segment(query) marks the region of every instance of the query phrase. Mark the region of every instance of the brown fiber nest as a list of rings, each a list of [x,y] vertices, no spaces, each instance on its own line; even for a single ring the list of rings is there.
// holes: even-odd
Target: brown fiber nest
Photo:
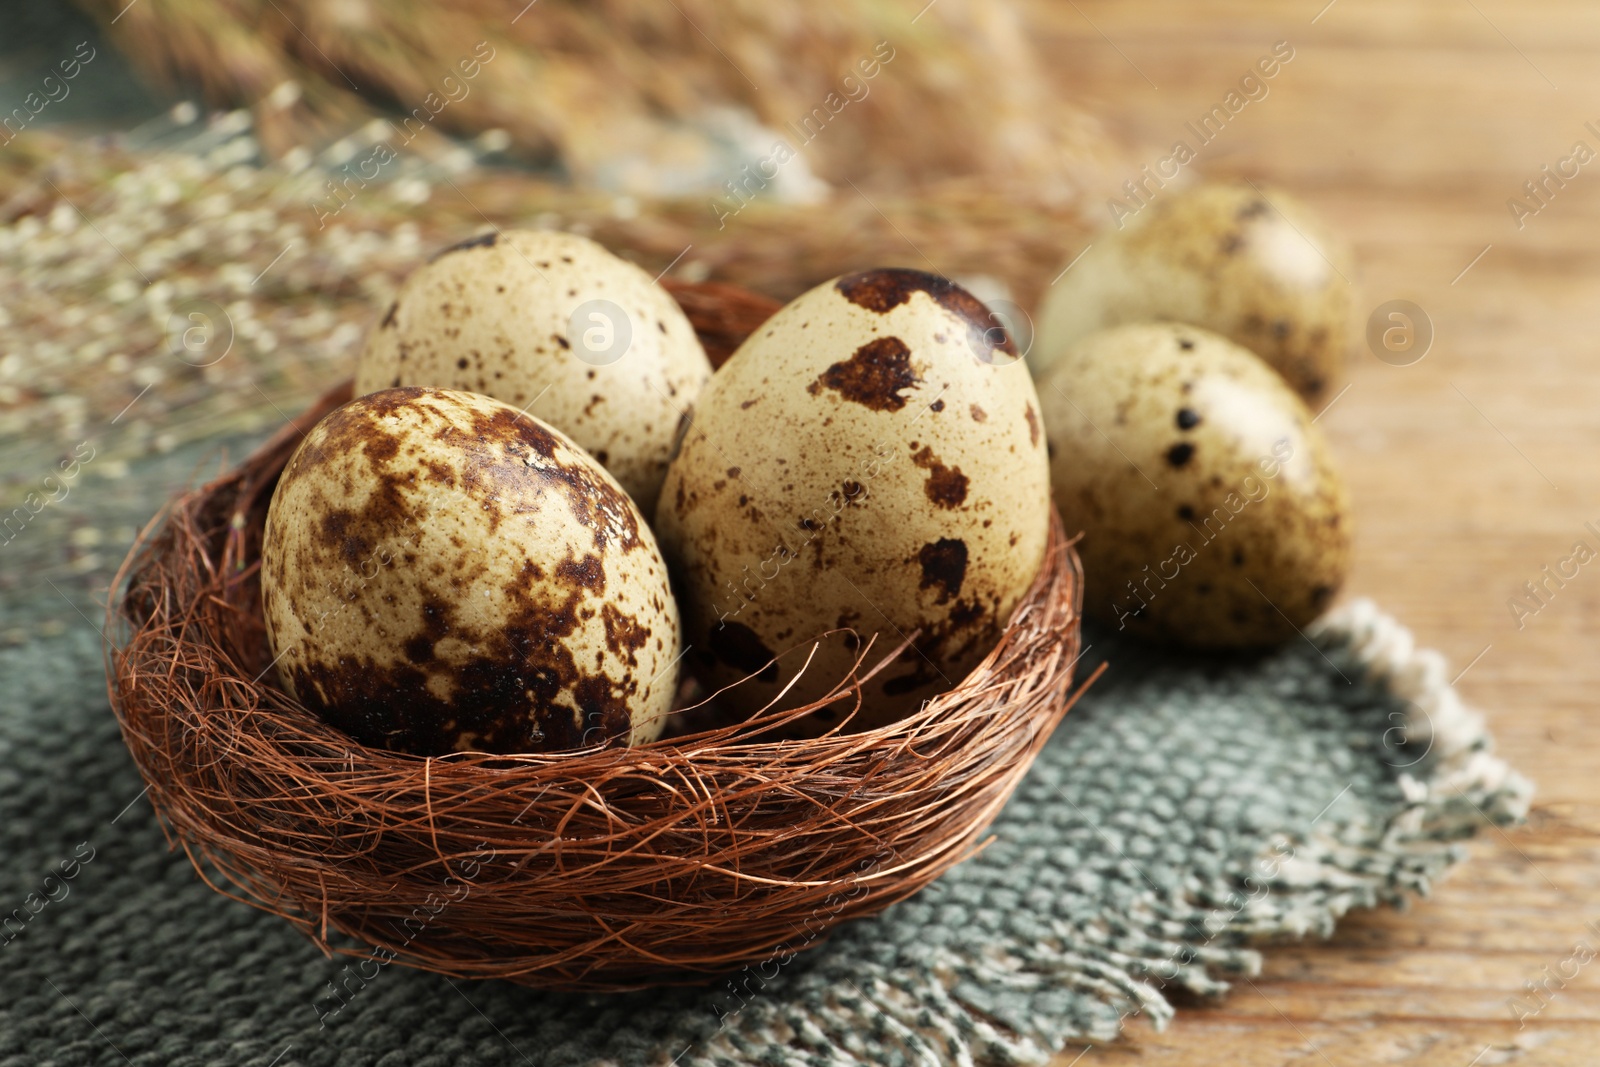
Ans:
[[[980,838],[1070,705],[1068,691],[1079,644],[1080,570],[1056,518],[1044,567],[993,652],[966,678],[909,718],[879,729],[806,741],[777,741],[773,730],[817,706],[773,709],[742,725],[675,736],[646,746],[521,756],[466,753],[433,759],[361,747],[275,686],[260,612],[258,570],[261,529],[276,479],[306,430],[349,395],[347,385],[325,397],[227,475],[177,498],[136,544],[114,582],[107,633],[112,704],[170,843],[183,848],[202,878],[217,891],[288,919],[324,949],[466,977],[497,977],[539,987],[600,991],[699,979],[802,949],[839,922],[875,912],[917,891],[980,846]],[[872,665],[864,658],[835,692],[849,693]]]

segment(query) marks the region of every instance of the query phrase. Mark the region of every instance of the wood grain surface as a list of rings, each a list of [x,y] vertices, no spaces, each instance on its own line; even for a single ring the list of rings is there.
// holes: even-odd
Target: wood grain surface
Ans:
[[[1600,340],[1600,159],[1594,160],[1518,227],[1506,201],[1583,141],[1600,154],[1600,65],[1600,4],[1567,0],[1530,4],[1501,0],[1206,0],[1077,0],[1052,9],[1046,49],[1063,58],[1055,74],[1153,162],[1276,41],[1289,40],[1296,56],[1202,153],[1196,165],[1210,177],[1238,175],[1281,183],[1320,208],[1355,244],[1361,317],[1389,298],[1414,300],[1431,318],[1436,338],[1422,361],[1401,368],[1378,361],[1360,341],[1351,354],[1347,386],[1322,419],[1350,481],[1358,519],[1357,563],[1347,593],[1373,596],[1455,664],[1464,698],[1487,713],[1502,754],[1539,786],[1527,827],[1479,835],[1469,860],[1409,911],[1347,916],[1331,941],[1270,947],[1263,973],[1215,1004],[1187,1005],[1163,1034],[1135,1020],[1120,1045],[1068,1049],[1057,1064],[1344,1065],[1592,1064],[1600,1061],[1600,961],[1580,966],[1537,1015],[1519,1024],[1510,1002],[1564,969],[1580,942],[1600,952],[1600,818],[1599,727],[1591,720],[1600,686],[1600,562],[1583,569],[1519,627],[1507,601],[1570,552],[1588,520],[1600,521]]]

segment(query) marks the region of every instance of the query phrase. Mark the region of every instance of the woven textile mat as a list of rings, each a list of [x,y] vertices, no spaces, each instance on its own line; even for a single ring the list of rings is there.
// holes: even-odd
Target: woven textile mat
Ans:
[[[1164,988],[1220,996],[1231,976],[1256,972],[1264,940],[1326,934],[1348,908],[1405,903],[1462,857],[1459,841],[1487,822],[1510,824],[1525,814],[1531,786],[1492,755],[1481,719],[1457,699],[1440,656],[1414,648],[1409,633],[1369,602],[1355,601],[1323,620],[1306,639],[1252,661],[1187,662],[1091,633],[1082,671],[1104,656],[1111,668],[1071,714],[1000,817],[987,848],[910,901],[838,931],[828,944],[786,954],[712,986],[609,996],[554,995],[324,957],[282,922],[212,893],[181,854],[169,854],[105,700],[99,638],[89,622],[0,652],[0,911],[12,914],[0,937],[0,1065],[323,1065],[812,1064],[823,1065],[1041,1062],[1068,1043],[1111,1040],[1134,1015],[1161,1025],[1173,1015]]]

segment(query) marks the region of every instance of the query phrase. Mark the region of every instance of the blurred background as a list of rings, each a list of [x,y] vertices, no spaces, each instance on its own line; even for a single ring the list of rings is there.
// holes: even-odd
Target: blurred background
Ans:
[[[1600,579],[1580,576],[1530,619],[1507,606],[1600,517],[1600,392],[1594,360],[1600,189],[1577,146],[1600,150],[1600,8],[1581,0],[829,0],[825,2],[484,0],[435,6],[391,0],[87,0],[51,5],[5,0],[0,22],[0,513],[37,491],[54,499],[0,547],[0,645],[101,620],[107,581],[138,530],[172,489],[213,473],[351,371],[363,333],[409,269],[434,248],[499,224],[573,229],[670,278],[733,281],[782,300],[843,269],[888,263],[936,270],[1027,310],[1112,218],[1112,202],[1282,42],[1293,58],[1206,143],[1176,181],[1237,177],[1273,182],[1309,202],[1355,249],[1358,318],[1345,376],[1319,418],[1350,481],[1359,528],[1352,593],[1371,595],[1456,664],[1465,697],[1487,711],[1504,755],[1541,786],[1530,830],[1474,842],[1475,860],[1412,913],[1352,916],[1330,944],[1280,949],[1258,983],[1096,1059],[1170,1063],[1583,1062],[1600,1029],[1600,986],[1588,971],[1565,983],[1536,1022],[1519,1027],[1507,1001],[1572,953],[1600,876],[1600,800],[1588,769],[1600,628]],[[1434,335],[1426,356],[1402,366],[1378,359],[1361,338],[1368,312],[1396,298],[1419,305]],[[75,459],[72,479],[43,481]]]

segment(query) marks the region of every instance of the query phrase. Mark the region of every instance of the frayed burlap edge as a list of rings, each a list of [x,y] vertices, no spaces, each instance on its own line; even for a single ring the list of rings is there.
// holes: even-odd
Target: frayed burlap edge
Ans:
[[[1351,909],[1405,904],[1465,855],[1458,842],[1486,824],[1514,824],[1526,815],[1533,786],[1494,754],[1483,716],[1462,704],[1439,653],[1417,648],[1410,632],[1369,600],[1357,599],[1323,617],[1307,634],[1323,651],[1363,670],[1408,707],[1385,742],[1404,802],[1382,825],[1334,819],[1315,825],[1308,839],[1261,858],[1252,870],[1232,872],[1214,887],[1209,899],[1240,901],[1237,907],[1206,907],[1187,900],[1149,898],[1141,911],[1098,929],[1060,927],[1048,942],[996,944],[987,959],[934,952],[935,967],[897,971],[857,962],[849,978],[837,982],[826,1002],[773,998],[749,1005],[713,1036],[686,1049],[674,1063],[732,1067],[783,1062],[817,1067],[879,1067],[888,1063],[973,1065],[1043,1063],[1068,1043],[1114,1041],[1128,1018],[1143,1014],[1160,1030],[1175,1013],[1163,990],[1175,986],[1200,995],[1219,995],[1229,988],[1219,974],[1256,975],[1262,958],[1249,941],[1330,935],[1338,918]],[[1062,1018],[1036,1020],[1028,1033],[1002,1026],[984,1011],[978,991],[1052,988],[1075,991],[1086,1008]],[[1253,882],[1261,891],[1241,900],[1237,886]]]

